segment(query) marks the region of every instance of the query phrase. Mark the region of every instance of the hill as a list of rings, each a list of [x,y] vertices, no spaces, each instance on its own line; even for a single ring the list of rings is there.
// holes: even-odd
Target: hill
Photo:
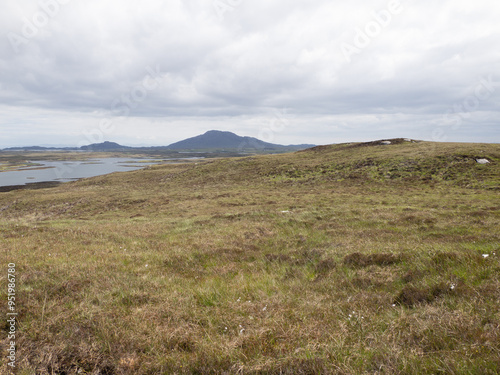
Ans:
[[[497,374],[500,367],[500,235],[500,145],[420,142],[402,139],[321,146],[294,153],[215,159],[182,164],[155,165],[139,171],[118,173],[66,183],[53,188],[0,193],[0,263],[16,263],[16,343],[19,373],[170,374],[363,374]],[[0,373],[9,372],[5,361],[0,362]],[[5,319],[1,328],[6,332],[10,327]],[[6,302],[0,309],[7,316]]]
[[[246,137],[239,136],[231,132],[212,130],[203,134],[177,142],[167,146],[168,149],[177,150],[183,149],[187,150],[208,149],[237,149],[246,150],[250,149],[257,150],[291,150],[289,151],[304,149],[315,145],[292,145],[286,146],[264,142],[256,138],[245,136]]]
[[[132,150],[133,148],[131,147],[123,146],[117,143],[113,142],[106,141],[102,143],[98,143],[80,147],[81,150],[88,151],[100,152],[115,151],[121,151]]]
[[[83,151],[106,152],[127,151],[141,151],[146,152],[150,151],[187,150],[192,151],[201,150],[205,151],[210,150],[225,150],[237,152],[253,150],[251,151],[271,152],[276,151],[283,152],[300,150],[316,146],[311,144],[293,145],[286,146],[275,144],[267,143],[252,137],[242,137],[230,132],[211,130],[201,135],[180,141],[167,146],[141,147],[130,147],[107,141],[83,146],[79,148],[73,148],[69,147],[63,148],[34,146],[26,147],[17,147],[7,148],[2,151],[55,151],[59,150],[70,151],[82,150]]]

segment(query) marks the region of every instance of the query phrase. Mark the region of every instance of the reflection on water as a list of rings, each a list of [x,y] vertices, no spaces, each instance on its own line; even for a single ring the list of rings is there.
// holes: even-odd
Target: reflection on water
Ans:
[[[104,158],[102,159],[96,159],[81,161],[32,161],[38,165],[34,168],[33,166],[15,171],[4,172],[0,172],[0,187],[4,186],[23,185],[27,183],[55,181],[62,182],[97,176],[115,172],[136,170],[155,163],[148,158],[147,162],[143,159],[119,158]]]

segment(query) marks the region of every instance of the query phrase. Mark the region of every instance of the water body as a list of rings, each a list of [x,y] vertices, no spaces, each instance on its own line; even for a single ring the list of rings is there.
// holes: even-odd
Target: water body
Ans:
[[[104,158],[100,159],[92,159],[81,161],[31,161],[39,165],[35,167],[28,167],[14,171],[4,172],[0,172],[0,187],[9,186],[23,185],[31,183],[48,182],[64,182],[107,174],[115,172],[136,170],[141,169],[148,165],[160,163],[163,159],[155,162],[150,159],[116,158]]]

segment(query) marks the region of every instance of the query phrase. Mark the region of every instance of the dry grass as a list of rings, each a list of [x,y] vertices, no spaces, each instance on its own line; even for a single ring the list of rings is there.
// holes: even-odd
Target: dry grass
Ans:
[[[375,374],[497,374],[500,367],[500,264],[499,213],[500,149],[497,145],[401,143],[389,146],[367,145],[338,145],[292,154],[226,159],[195,164],[157,166],[143,170],[92,178],[47,189],[0,192],[0,256],[5,267],[10,262],[17,263],[19,323],[18,356],[19,374]],[[474,156],[487,158],[493,162],[483,167],[472,162]],[[1,357],[1,370],[6,373],[5,357]],[[0,298],[6,302],[6,288],[2,288]]]

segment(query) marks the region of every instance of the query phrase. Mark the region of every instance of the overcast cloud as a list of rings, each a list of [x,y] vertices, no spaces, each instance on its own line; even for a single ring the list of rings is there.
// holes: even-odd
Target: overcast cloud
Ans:
[[[498,0],[454,1],[406,0],[397,1],[265,0],[3,0],[0,16],[0,147],[41,144],[72,146],[107,140],[129,145],[165,145],[213,129],[226,130],[280,144],[314,143],[319,144],[401,137],[440,141],[500,142],[500,4]]]

